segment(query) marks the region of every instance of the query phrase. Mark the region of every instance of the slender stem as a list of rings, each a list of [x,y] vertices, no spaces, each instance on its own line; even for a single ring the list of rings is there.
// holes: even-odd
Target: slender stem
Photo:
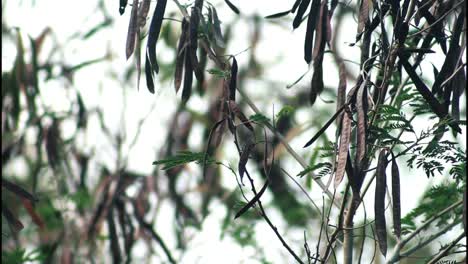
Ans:
[[[447,255],[450,250],[463,238],[465,237],[465,233],[463,231],[461,234],[444,249],[441,251],[434,257],[430,260],[429,260],[428,264],[433,264],[437,263],[440,259]]]
[[[406,253],[407,254],[412,252],[411,249],[401,254],[400,253],[403,247],[421,232],[425,229],[433,222],[446,213],[452,210],[457,207],[463,203],[463,201],[461,200],[450,206],[446,208],[439,213],[433,216],[420,226],[414,231],[395,245],[394,250],[391,256],[388,257],[388,259],[387,263],[394,263],[398,261],[401,257],[402,255]],[[430,242],[429,239],[428,242]]]

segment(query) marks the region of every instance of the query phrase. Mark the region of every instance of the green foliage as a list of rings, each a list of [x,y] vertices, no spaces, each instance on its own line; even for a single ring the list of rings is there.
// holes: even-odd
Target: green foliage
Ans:
[[[2,261],[0,262],[7,264],[16,264],[25,263],[44,260],[46,256],[38,249],[32,251],[28,253],[27,254],[26,249],[22,248],[17,248],[10,251],[9,251],[2,249]]]
[[[302,177],[306,175],[311,172],[318,171],[317,174],[316,172],[317,177],[322,177],[328,175],[332,173],[332,164],[329,162],[323,162],[312,166],[309,166],[304,170],[298,173],[297,176]]]
[[[249,117],[249,120],[257,124],[262,125],[268,124],[271,123],[270,119],[267,117],[261,114],[254,114]]]
[[[163,165],[162,169],[165,170],[171,169],[178,166],[184,165],[191,162],[202,163],[204,163],[203,162],[205,158],[205,153],[200,152],[196,153],[189,151],[182,151],[180,152],[179,152],[174,156],[169,157],[165,159],[158,160],[153,162],[153,165]],[[216,162],[214,159],[210,157],[207,157],[206,160],[207,164],[211,164]]]
[[[285,105],[277,114],[276,116],[277,120],[281,119],[282,117],[286,117],[292,115],[294,113],[295,109],[295,108],[289,105]]]
[[[445,168],[450,168],[449,175],[458,182],[462,182],[464,173],[466,170],[466,155],[464,151],[458,147],[456,142],[452,142],[446,140],[438,142],[433,140],[428,144],[426,148],[422,146],[418,146],[413,149],[413,153],[407,161],[408,167],[412,168],[415,166],[424,170],[427,176],[435,176],[435,174],[442,174]]]
[[[442,211],[449,206],[459,201],[464,189],[456,185],[456,183],[452,182],[438,185],[432,187],[427,191],[425,193],[420,204],[402,219],[402,232],[404,234],[416,229],[416,221],[418,217],[421,217],[423,222],[428,220],[431,217]],[[452,211],[440,217],[436,223],[436,226],[442,226],[447,224],[450,219],[459,218],[460,214]]]
[[[219,78],[225,78],[229,77],[230,74],[229,71],[224,71],[216,68],[212,68],[207,70],[208,73],[213,75]]]

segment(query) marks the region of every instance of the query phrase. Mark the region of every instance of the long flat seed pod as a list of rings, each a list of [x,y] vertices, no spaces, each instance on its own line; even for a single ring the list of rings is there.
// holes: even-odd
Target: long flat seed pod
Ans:
[[[148,14],[151,1],[152,0],[143,0],[138,11],[138,24],[140,28],[144,27],[144,26],[146,23],[146,19]]]
[[[177,93],[179,89],[182,82],[183,69],[184,65],[185,55],[187,43],[188,26],[188,22],[184,19],[182,22],[182,26],[181,35],[179,39],[178,48],[177,50],[176,61],[174,77],[174,84],[176,93]]]
[[[292,11],[289,10],[285,11],[277,13],[263,17],[266,19],[270,19],[279,18],[287,15],[291,13],[291,12]]]
[[[185,104],[187,102],[191,95],[193,78],[193,70],[191,62],[189,53],[185,51],[185,63],[184,82],[182,94],[182,100]]]
[[[133,0],[133,2],[129,24],[126,43],[126,57],[127,61],[128,59],[132,54],[134,50],[135,46],[135,42],[137,30],[138,24],[137,26],[138,14],[138,0]]]
[[[259,192],[255,195],[253,199],[246,204],[242,209],[237,212],[234,218],[235,219],[239,217],[245,213],[249,209],[258,201],[263,194],[267,188],[269,184],[269,183],[268,179],[265,184]]]
[[[324,87],[323,78],[323,71],[322,60],[320,59],[315,61],[314,62],[314,70],[311,82],[311,88],[309,100],[311,105],[315,104],[316,99],[321,92],[322,92]]]
[[[301,0],[296,0],[293,6],[290,11],[291,13],[295,13],[301,2]]]
[[[148,58],[151,65],[152,70],[158,73],[159,71],[159,67],[157,63],[156,56],[156,46],[157,42],[160,32],[165,11],[166,7],[167,0],[158,0],[156,5],[150,26],[148,36],[147,46]]]
[[[341,62],[343,61],[339,62],[339,81],[337,91],[337,105],[336,107],[337,111],[345,104],[346,100],[346,93],[347,83],[345,66],[343,62]],[[340,121],[340,118],[336,119]]]
[[[190,56],[191,64],[196,77],[198,81],[202,81],[203,77],[202,76],[203,74],[200,68],[197,55],[198,43],[198,28],[200,20],[199,10],[195,7],[193,7],[191,13],[189,27],[189,48],[188,52]]]
[[[1,207],[2,213],[2,214],[11,226],[14,232],[18,232],[24,228],[24,226],[14,215],[7,207],[6,205],[2,203],[2,209]]]
[[[141,44],[140,33],[140,29],[138,26],[136,33],[136,40],[135,57],[135,61],[137,73],[137,90],[139,90],[141,75]]]
[[[463,211],[462,216],[463,220],[463,224],[465,235],[468,234],[467,231],[467,199],[467,191],[465,186],[465,189],[463,197]]]
[[[453,92],[451,104],[451,110],[452,118],[457,121],[461,120],[460,119],[460,99],[462,92],[463,94],[464,87],[466,87],[466,78],[465,71],[466,70],[463,69],[459,70],[451,84],[453,88]],[[460,62],[459,66],[460,68],[461,64]]]
[[[239,161],[238,167],[239,175],[242,184],[243,180],[243,177],[246,170],[246,165],[248,161],[250,154],[251,151],[254,145],[250,144],[249,144],[245,146],[240,156]]]
[[[213,32],[215,40],[216,45],[222,48],[226,47],[225,46],[225,43],[221,28],[221,22],[219,18],[216,10],[214,7],[210,7],[210,10],[212,10],[213,22],[214,29]]]
[[[240,14],[240,10],[231,2],[229,0],[225,0],[225,2],[232,11],[237,14]]]
[[[355,163],[355,167],[358,171],[357,170],[358,174],[362,168],[362,162],[365,157],[366,153],[366,138],[367,132],[366,125],[367,127],[366,121],[367,111],[366,107],[367,97],[367,81],[364,81],[360,86],[357,92],[356,99],[357,123],[357,139],[356,148]]]
[[[334,181],[334,188],[336,189],[343,179],[345,173],[347,160],[348,150],[350,142],[351,132],[351,117],[347,109],[343,113],[343,117],[342,121],[341,130],[340,142],[337,159],[337,164],[335,176]]]
[[[154,82],[153,77],[154,77],[151,65],[149,61],[148,54],[146,54],[145,67],[145,74],[147,87],[150,93],[154,93],[155,92],[154,87]]]
[[[306,63],[310,64],[312,60],[312,54],[314,39],[314,32],[316,27],[317,19],[317,15],[320,9],[320,0],[313,0],[310,10],[307,22],[307,26],[306,30],[304,46],[304,58],[306,62]]]
[[[304,145],[304,149],[305,148],[313,144],[326,130],[334,121],[341,113],[344,109],[345,107],[344,105],[339,109],[338,109],[336,113],[332,116],[322,128]]]
[[[369,0],[362,0],[361,2],[359,14],[358,19],[358,26],[357,33],[360,34],[364,29],[366,24],[369,19]]]
[[[22,198],[21,201],[26,210],[30,216],[34,224],[35,224],[41,229],[45,227],[45,224],[43,220],[39,214],[34,210],[33,203],[28,199]]]
[[[234,56],[231,68],[231,73],[229,85],[229,100],[235,101],[236,89],[237,85],[237,81],[238,67],[237,61]]]
[[[386,257],[387,247],[387,234],[386,230],[385,207],[386,183],[386,167],[387,165],[386,150],[384,149],[380,151],[377,166],[376,175],[375,204],[374,208],[375,216],[375,224],[377,239],[381,253]]]
[[[393,212],[393,222],[394,232],[397,238],[400,239],[401,235],[401,209],[400,178],[399,169],[395,155],[391,151],[392,159],[392,165],[391,169],[392,175],[392,196],[393,206],[392,210]]]
[[[327,22],[328,12],[327,1],[322,1],[320,8],[320,11],[315,30],[315,34],[316,36],[314,45],[313,50],[312,59],[315,60],[320,57],[323,57],[323,55],[327,38],[326,33],[327,35]]]
[[[297,13],[293,21],[293,29],[294,29],[298,28],[303,19],[304,14],[311,1],[312,0],[302,0],[298,8]]]
[[[212,148],[211,146],[211,142],[213,138],[215,132],[218,128],[220,126],[227,120],[223,119],[214,124],[210,131],[207,143],[202,165],[203,171],[203,175],[202,173],[203,179],[206,179],[205,174],[206,176],[206,169],[207,159],[210,154],[211,156],[212,150],[219,146],[219,142],[214,142],[214,146]]]
[[[245,126],[251,131],[253,132],[254,131],[253,127],[250,122],[243,113],[237,104],[233,100],[229,100],[229,106],[230,110],[242,123]]]
[[[38,200],[36,197],[21,187],[9,181],[2,178],[1,181],[1,186],[5,188],[11,192],[19,196],[27,199],[34,202],[37,202]]]
[[[440,118],[446,118],[448,113],[446,111],[443,106],[434,96],[428,88],[424,83],[418,76],[413,68],[405,58],[402,59],[402,56],[399,56],[403,66],[411,79],[415,85],[418,91],[423,97],[429,105],[432,111]],[[448,124],[457,132],[461,133],[460,127],[456,124],[452,122]]]
[[[127,5],[127,0],[119,0],[119,11],[120,15],[123,15],[125,11],[125,9]]]

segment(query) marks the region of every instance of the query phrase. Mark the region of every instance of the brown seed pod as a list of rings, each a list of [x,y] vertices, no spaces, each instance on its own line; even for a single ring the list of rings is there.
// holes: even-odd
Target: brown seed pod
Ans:
[[[337,163],[335,176],[334,183],[334,188],[336,189],[343,179],[345,174],[348,152],[350,142],[351,132],[351,117],[349,111],[345,110],[343,113],[343,117],[341,127],[341,131],[340,142],[337,159]]]
[[[377,239],[381,253],[385,256],[387,251],[387,234],[386,230],[385,207],[386,185],[386,169],[387,163],[386,150],[382,149],[379,154],[376,173],[376,178],[375,201],[374,207],[375,217],[375,224]]]
[[[393,209],[392,207],[393,215],[393,222],[394,232],[397,238],[400,239],[401,235],[401,205],[400,182],[400,177],[399,170],[397,162],[395,155],[391,151],[392,159],[392,165],[391,169],[392,175],[392,193]]]

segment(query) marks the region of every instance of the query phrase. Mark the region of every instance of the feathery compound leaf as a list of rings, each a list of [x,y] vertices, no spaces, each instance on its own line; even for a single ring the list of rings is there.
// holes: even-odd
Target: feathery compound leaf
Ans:
[[[134,0],[133,3],[131,13],[128,30],[126,44],[126,57],[127,61],[128,59],[132,54],[134,50],[135,46],[135,42],[137,30],[138,24],[137,26],[138,14],[138,0]]]
[[[357,120],[357,144],[356,142],[357,147],[355,159],[355,167],[359,173],[362,167],[362,162],[365,157],[366,153],[366,137],[367,131],[366,127],[367,107],[366,108],[367,102],[367,81],[364,81],[360,86],[357,92],[356,100]]]
[[[225,0],[225,2],[234,13],[239,14],[240,14],[240,10],[231,2],[229,0]]]
[[[294,29],[298,28],[301,22],[302,22],[303,16],[305,12],[311,1],[312,0],[302,0],[300,4],[296,15],[293,21],[293,29]]]
[[[327,122],[312,138],[312,139],[307,142],[304,146],[304,148],[305,148],[313,144],[326,130],[334,121],[341,113],[344,109],[345,107],[343,104],[337,111]]]
[[[292,12],[290,10],[286,10],[288,11],[285,11],[277,13],[263,17],[266,19],[270,19],[279,18],[287,15]]]
[[[386,149],[381,149],[378,159],[376,174],[375,204],[374,208],[375,214],[375,225],[377,238],[380,250],[383,255],[386,256],[387,248],[387,235],[386,230],[385,207],[386,183],[386,168],[387,164]]]
[[[157,73],[159,72],[159,67],[157,63],[156,56],[156,46],[157,42],[160,32],[165,11],[167,0],[158,0],[155,8],[152,20],[150,25],[148,37],[147,46],[148,58],[151,65],[151,69]]]
[[[347,110],[343,111],[343,116],[341,129],[340,144],[338,152],[337,160],[337,164],[334,182],[334,188],[336,189],[343,179],[345,173],[347,160],[348,150],[350,142],[351,132],[351,117]]]
[[[237,80],[238,66],[237,61],[234,56],[233,58],[233,62],[232,63],[230,80],[229,85],[229,100],[235,101],[236,89],[237,84]]]
[[[191,162],[202,163],[205,159],[205,153],[200,152],[180,151],[182,152],[178,152],[175,156],[167,157],[169,158],[159,160],[152,163],[154,165],[163,165],[163,170],[167,170],[178,166],[184,165]],[[206,160],[209,163],[213,163],[214,159],[210,157],[207,157]]]
[[[269,183],[268,179],[265,184],[259,192],[255,195],[253,199],[246,204],[242,209],[237,212],[234,218],[235,219],[236,219],[242,215],[256,203],[260,198],[263,194],[267,188],[269,184]]]
[[[401,235],[401,209],[400,178],[398,165],[396,159],[396,158],[393,152],[391,152],[392,158],[392,165],[391,169],[392,173],[392,185],[393,215],[393,220],[394,232],[397,238],[400,239]]]

